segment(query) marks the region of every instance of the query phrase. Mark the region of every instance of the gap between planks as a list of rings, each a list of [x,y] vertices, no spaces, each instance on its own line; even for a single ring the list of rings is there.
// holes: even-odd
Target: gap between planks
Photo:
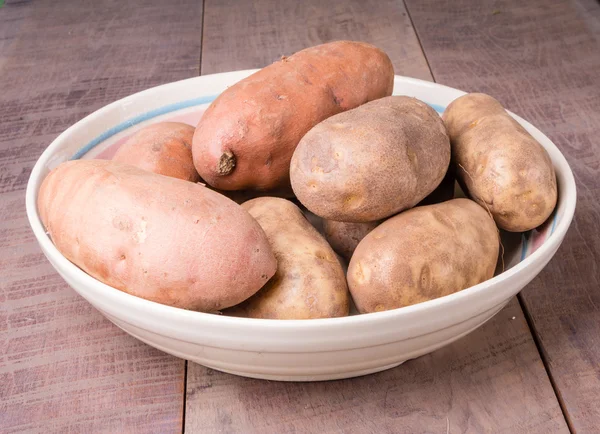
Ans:
[[[553,391],[558,403],[564,419],[570,432],[575,433],[574,429],[565,407],[565,403],[557,386],[548,363],[547,357],[540,342],[539,336],[533,322],[532,318],[523,301],[520,292],[517,296],[518,301],[527,323],[531,335],[534,342],[540,358],[542,362]],[[420,48],[422,52],[433,81],[437,82],[429,61],[428,57],[421,40],[418,29],[413,19],[408,5],[405,0],[402,0],[409,19],[413,28]]]
[[[187,394],[188,372],[189,361],[185,360],[184,367],[184,382],[182,402],[183,403],[182,416],[182,423],[181,430],[182,434],[185,433],[186,421]],[[198,76],[202,76],[202,57],[204,40],[204,32],[205,28],[204,24],[206,5],[206,0],[202,0],[201,26],[200,41],[200,47],[198,69]]]
[[[534,342],[553,390],[568,428],[571,433],[575,433],[575,430],[566,409],[564,400],[556,383],[548,362],[547,355],[544,350],[532,318],[523,301],[521,293],[518,293],[517,297],[527,323]]]

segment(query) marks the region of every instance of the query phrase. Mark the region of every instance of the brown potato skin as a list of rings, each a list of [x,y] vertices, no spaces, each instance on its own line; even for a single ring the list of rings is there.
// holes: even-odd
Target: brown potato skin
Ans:
[[[439,115],[428,105],[414,98],[403,96],[389,96],[363,105],[355,109],[331,117],[314,127],[302,138],[292,158],[290,169],[292,188],[298,199],[313,213],[329,220],[351,222],[369,222],[382,219],[414,206],[426,197],[440,184],[446,173],[450,162],[450,142]]]
[[[200,178],[193,164],[191,146],[195,128],[185,123],[173,122],[159,122],[143,128],[122,144],[113,157],[113,161],[129,164],[154,173],[194,182],[199,182]]]
[[[394,74],[392,63],[384,52],[369,44],[349,41],[338,41],[305,49],[268,66],[227,89],[210,105],[199,122],[193,141],[193,154],[195,167],[205,181],[218,189],[227,190],[289,188],[289,165],[292,154],[299,141],[310,128],[330,116],[358,106],[366,102],[392,94]]]
[[[242,304],[226,312],[232,315],[256,318],[281,319],[309,319],[347,316],[349,312],[349,295],[343,269],[332,249],[321,235],[312,226],[297,206],[288,200],[270,197],[263,197],[248,201],[242,205],[258,222],[265,231],[278,263],[277,271],[274,276],[258,293]]]
[[[394,309],[419,303],[453,293],[472,286],[493,277],[499,250],[499,235],[493,220],[485,210],[475,202],[468,199],[460,198],[433,205],[417,207],[386,220],[371,232],[359,243],[350,262],[347,275],[350,292],[359,312],[364,313]]]
[[[467,194],[483,206],[489,209],[499,227],[505,230],[515,232],[523,232],[539,226],[550,216],[555,207],[557,199],[557,186],[554,168],[547,152],[521,125],[508,114],[499,102],[490,96],[479,93],[471,93],[454,100],[444,112],[443,118],[452,142],[452,159],[456,169],[457,179]]]
[[[180,308],[210,312],[234,305],[248,298],[261,288],[276,271],[276,261],[263,230],[253,218],[238,205],[221,195],[197,184],[152,173],[126,164],[104,160],[77,160],[62,163],[44,179],[38,195],[38,208],[41,219],[58,250],[69,260],[95,278],[124,292],[160,303]]]
[[[335,252],[336,252],[345,259],[349,261],[353,253],[360,241],[378,225],[381,221],[361,223],[341,222],[323,219],[323,229],[325,237]]]

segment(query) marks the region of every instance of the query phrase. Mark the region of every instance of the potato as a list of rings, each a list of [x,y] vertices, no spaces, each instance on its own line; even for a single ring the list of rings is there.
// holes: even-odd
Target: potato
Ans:
[[[324,239],[312,226],[298,207],[288,200],[270,197],[264,197],[251,200],[242,205],[258,222],[264,230],[275,254],[278,263],[276,275],[255,295],[241,305],[229,310],[230,314],[255,318],[286,319],[310,319],[346,316],[349,312],[349,295],[343,269],[331,248]]]
[[[364,313],[394,309],[415,304],[456,292],[492,278],[499,253],[499,235],[493,220],[486,210],[472,200],[460,198],[433,205],[417,207],[386,220],[371,232],[360,242],[351,259],[347,275],[350,292],[359,312]]]
[[[289,165],[292,154],[301,137],[313,126],[330,116],[358,106],[368,101],[390,95],[393,88],[394,73],[392,63],[384,52],[369,44],[347,41],[338,41],[305,49],[289,57],[285,57],[230,87],[211,104],[199,122],[193,141],[193,155],[196,168],[205,181],[218,189],[227,190],[253,189],[268,190],[283,187],[289,189]]]
[[[447,171],[450,159],[450,143],[442,121],[436,112],[426,104],[414,98],[403,96],[391,96],[367,103],[357,108],[331,117],[314,127],[302,138],[291,160],[290,174],[293,191],[304,206],[314,213],[328,220],[351,222],[369,222],[382,219],[414,206],[427,196],[439,185]]]
[[[547,152],[523,127],[506,112],[500,103],[490,96],[478,93],[472,93],[458,98],[449,105],[442,115],[452,142],[452,159],[456,167],[457,179],[467,194],[482,205],[488,208],[499,227],[508,231],[519,232],[530,230],[542,224],[551,214],[555,207],[557,199],[557,186],[554,168]]]
[[[325,237],[335,252],[348,261],[351,257],[359,242],[378,225],[380,221],[361,223],[341,222],[323,219],[323,229]]]
[[[112,160],[132,165],[148,171],[193,182],[199,182],[200,178],[193,164],[191,145],[195,128],[187,124],[176,122],[159,122],[143,128],[122,144],[115,154]]]
[[[126,164],[103,160],[78,160],[62,163],[46,177],[39,191],[38,206],[40,217],[56,247],[69,260],[95,278],[124,292],[163,304],[188,309],[210,312],[238,304],[258,291],[276,271],[276,261],[264,232],[255,220],[238,205],[223,196],[197,184],[148,172]]]

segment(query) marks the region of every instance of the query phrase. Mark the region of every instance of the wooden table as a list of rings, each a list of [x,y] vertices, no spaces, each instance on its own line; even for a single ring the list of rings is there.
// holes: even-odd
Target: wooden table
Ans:
[[[461,0],[444,2],[431,0],[300,0],[219,0],[49,1],[7,0],[0,12],[0,433],[137,432],[342,433],[499,433],[600,432],[600,83],[600,6],[595,0]],[[62,281],[42,255],[28,226],[23,205],[27,176],[41,152],[60,132],[89,113],[114,100],[155,85],[202,74],[264,66],[285,54],[334,39],[354,39],[374,43],[390,54],[397,74],[435,81],[465,90],[487,92],[546,132],[571,162],[578,185],[578,209],[566,240],[546,269],[489,323],[454,344],[386,372],[350,380],[300,384],[271,382],[234,377],[168,356],[124,334],[104,318]]]

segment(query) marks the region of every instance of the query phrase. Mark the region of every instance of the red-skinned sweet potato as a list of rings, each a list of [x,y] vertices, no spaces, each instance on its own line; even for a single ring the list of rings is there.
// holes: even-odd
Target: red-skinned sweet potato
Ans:
[[[200,178],[193,164],[191,146],[195,128],[190,125],[178,122],[159,122],[143,128],[122,144],[111,160],[132,165],[148,171],[193,182],[199,182]]]
[[[125,292],[160,303],[182,308],[211,312],[237,304],[257,292],[276,271],[276,260],[263,230],[244,209],[225,197],[198,184],[155,174],[126,164],[103,160],[77,160],[63,163],[51,172],[43,182],[38,195],[38,208],[41,219],[55,245],[64,256],[96,279]]]

